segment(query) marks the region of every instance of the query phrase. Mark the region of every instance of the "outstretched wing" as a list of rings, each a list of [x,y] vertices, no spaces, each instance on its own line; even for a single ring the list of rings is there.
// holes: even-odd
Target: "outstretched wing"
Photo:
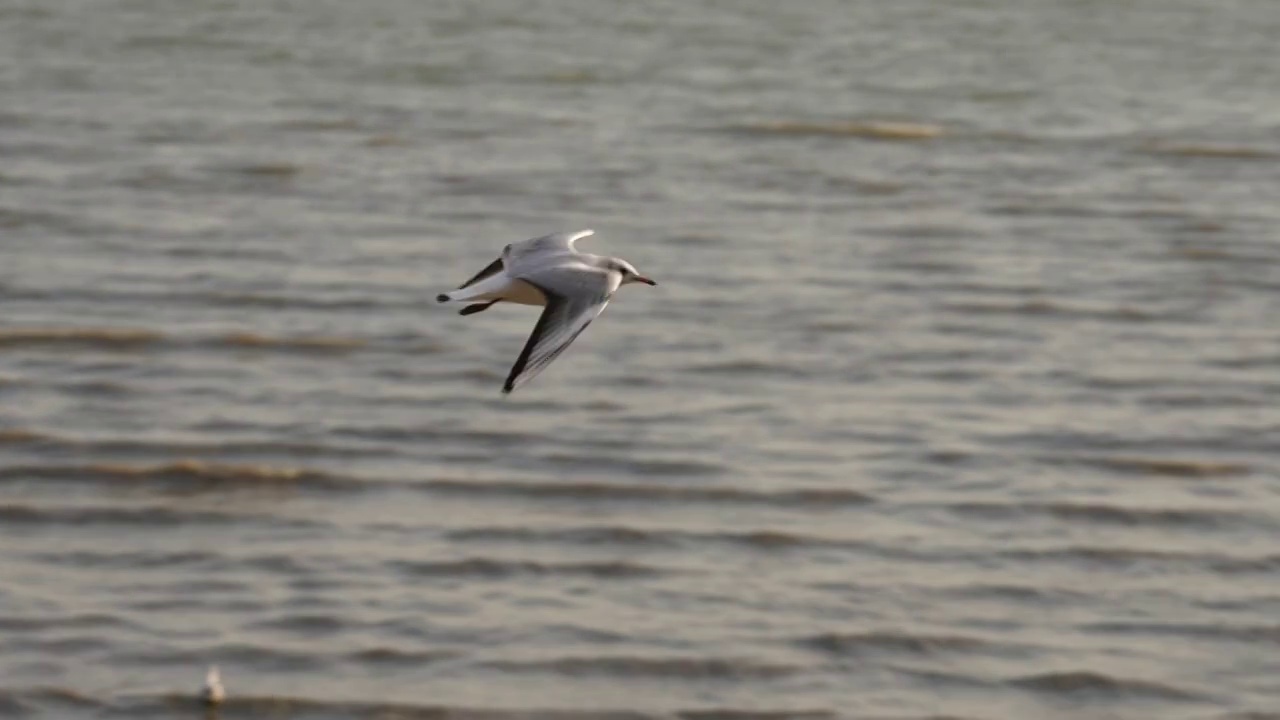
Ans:
[[[504,269],[503,259],[501,257],[495,260],[474,276],[462,284],[456,289],[463,289],[489,277],[496,274]]]
[[[562,253],[569,253],[575,250],[574,243],[581,238],[593,235],[594,231],[590,229],[579,230],[581,231],[557,233],[509,244],[503,251],[502,258],[513,268],[524,260],[536,256],[550,256]]]
[[[536,376],[572,343],[605,308],[620,282],[619,274],[583,265],[576,265],[571,267],[562,267],[543,273],[541,277],[526,281],[538,287],[547,298],[544,310],[504,383],[503,392],[508,393]]]

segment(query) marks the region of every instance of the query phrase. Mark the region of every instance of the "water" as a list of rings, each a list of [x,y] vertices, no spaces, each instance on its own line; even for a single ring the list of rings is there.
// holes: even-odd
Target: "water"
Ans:
[[[967,718],[1275,718],[1280,707],[1280,493],[1280,204],[1279,6],[1269,0],[1089,2],[713,2],[339,3],[225,0],[4,3],[0,7],[0,709],[4,718],[191,718],[206,665],[220,664],[230,696],[221,718]],[[583,248],[627,258],[661,285],[625,288],[600,320],[542,376],[507,399],[498,390],[537,313],[509,305],[466,319],[431,300],[480,268],[508,241],[587,226],[598,230]]]

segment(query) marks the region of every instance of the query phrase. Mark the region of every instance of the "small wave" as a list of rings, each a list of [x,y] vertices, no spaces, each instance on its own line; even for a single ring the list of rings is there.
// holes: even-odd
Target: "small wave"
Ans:
[[[1059,502],[1043,504],[1040,509],[1047,514],[1060,519],[1127,525],[1198,526],[1205,527],[1231,524],[1242,517],[1236,512],[1186,508],[1182,509],[1126,507],[1095,503],[1073,503]]]
[[[1050,561],[1077,562],[1095,566],[1122,569],[1140,565],[1149,567],[1158,564],[1168,567],[1191,568],[1225,575],[1248,574],[1265,574],[1280,571],[1280,555],[1236,556],[1217,553],[1199,553],[1163,550],[1131,549],[1108,546],[1070,546],[1061,548],[1041,549],[1011,549],[998,552],[999,557],[1019,561],[1041,562]],[[1044,598],[1032,598],[1042,602]]]
[[[0,468],[0,481],[18,481],[36,479],[93,482],[111,482],[134,481],[171,484],[189,490],[217,487],[250,486],[256,487],[303,486],[310,488],[350,490],[360,486],[361,482],[305,468],[213,463],[196,460],[179,460],[169,463],[150,465],[109,464],[103,463],[78,466],[35,465]]]
[[[548,72],[531,77],[529,81],[551,84],[575,85],[594,84],[602,81],[602,76],[597,72],[587,69],[580,68],[555,72]]]
[[[326,614],[290,614],[269,619],[253,623],[251,627],[260,630],[269,630],[302,635],[310,637],[318,635],[330,635],[342,632],[347,626],[341,618]]]
[[[992,648],[992,643],[976,638],[957,635],[920,635],[897,632],[866,632],[862,633],[825,633],[801,639],[800,644],[826,653],[843,656],[870,654],[886,652],[930,656],[953,652],[969,652]]]
[[[1182,243],[1170,247],[1170,254],[1189,261],[1198,262],[1228,262],[1246,260],[1240,256],[1219,247],[1212,247]],[[1226,226],[1205,221],[1197,223],[1184,225],[1185,231],[1205,233],[1225,231]]]
[[[1009,549],[999,552],[1000,557],[1012,560],[1030,562],[1058,561],[1083,563],[1094,566],[1121,569],[1139,565],[1165,564],[1204,567],[1212,560],[1213,556],[1175,551],[1136,549],[1108,546],[1069,546],[1059,548],[1037,549]]]
[[[827,710],[745,710],[725,708],[683,711],[677,713],[676,717],[680,720],[825,720],[838,717],[837,713]],[[916,720],[946,720],[942,718],[920,718]]]
[[[34,431],[18,428],[0,429],[0,444],[21,444],[46,442],[50,439],[48,435]]]
[[[91,347],[116,350],[136,349],[157,343],[163,339],[163,334],[149,330],[132,328],[110,328],[76,327],[60,328],[48,327],[0,328],[0,348],[13,347],[63,347]]]
[[[1244,355],[1217,358],[1206,361],[1206,364],[1222,368],[1250,370],[1255,369],[1271,369],[1280,364],[1280,355],[1272,354]]]
[[[46,657],[70,657],[107,651],[113,647],[114,643],[105,637],[79,636],[46,637],[34,636],[6,638],[6,652],[11,656],[21,653],[28,653],[42,655]]]
[[[1072,205],[1050,198],[1026,197],[1003,203],[986,205],[985,211],[992,215],[1019,217],[1041,217],[1065,219],[1086,219],[1095,218],[1141,220],[1166,220],[1185,224],[1194,220],[1183,205],[1160,204],[1156,201],[1149,201],[1153,204],[1139,205],[1132,203],[1097,203]]]
[[[163,345],[171,347],[192,346],[215,349],[222,348],[291,352],[330,353],[343,353],[367,347],[367,341],[360,338],[332,336],[269,336],[246,332],[234,332],[212,337],[178,338],[156,331],[138,328],[52,327],[0,328],[0,350],[7,348],[90,348],[119,351],[149,349]]]
[[[460,69],[447,64],[435,64],[424,62],[400,62],[368,67],[365,72],[368,78],[379,83],[401,84],[419,86],[434,86],[451,85],[459,81],[463,75]]]
[[[219,662],[228,665],[283,672],[305,672],[318,671],[327,667],[328,658],[311,651],[301,650],[291,650],[265,644],[229,643],[210,647],[159,649],[149,651],[123,652],[116,656],[119,662],[159,667],[180,666],[203,667],[208,658],[218,658]]]
[[[827,319],[803,323],[799,326],[804,330],[818,333],[847,334],[872,332],[873,328],[867,324],[850,319],[843,319],[837,320]]]
[[[323,312],[332,311],[382,311],[390,308],[390,302],[370,296],[357,294],[329,294],[325,296],[286,294],[242,291],[238,292],[203,292],[186,294],[181,296],[171,293],[164,296],[195,304],[235,307],[314,310]],[[276,338],[260,336],[246,332],[235,332],[214,339],[214,343],[236,346],[245,344],[257,347],[274,347],[282,342],[287,346],[295,338]],[[350,344],[365,345],[364,341],[350,338],[320,336],[318,341],[343,345]],[[214,254],[208,250],[194,255],[201,257]],[[304,336],[296,339],[305,343],[312,339]]]
[[[315,575],[315,567],[304,559],[296,555],[290,554],[265,554],[248,557],[238,561],[243,567],[274,576],[300,578],[311,577]]]
[[[560,500],[729,503],[808,507],[843,507],[864,505],[874,501],[869,495],[849,489],[814,488],[783,491],[753,491],[739,488],[717,487],[660,486],[651,484],[555,483],[485,481],[432,480],[421,483],[421,487],[432,492],[479,496],[489,495]]]
[[[686,541],[724,542],[748,547],[755,550],[775,552],[800,547],[850,547],[854,542],[774,530],[713,533],[691,533],[666,529],[650,530],[627,526],[597,526],[558,528],[537,528],[496,526],[458,529],[447,533],[446,538],[456,541],[505,542],[521,543],[544,542],[594,546],[604,544],[631,546],[670,547]]]
[[[108,706],[101,699],[66,688],[47,686],[39,686],[30,688],[16,689],[0,687],[0,710],[5,711],[5,717],[21,717],[35,713],[39,717],[47,715],[50,711],[87,710],[103,710]]]
[[[1150,143],[1140,148],[1147,154],[1172,157],[1241,160],[1271,160],[1280,159],[1280,152],[1257,147],[1226,145],[1159,143]]]
[[[1189,460],[1183,459],[1129,456],[1050,456],[1042,459],[1053,464],[1080,464],[1125,474],[1146,475],[1194,479],[1199,479],[1245,475],[1252,472],[1252,467],[1242,463]]]
[[[503,560],[488,558],[470,558],[456,561],[393,561],[390,565],[399,572],[416,577],[468,577],[498,579],[520,575],[580,576],[618,580],[647,578],[668,574],[672,571],[648,565],[621,561],[609,562],[549,563],[526,560]]]
[[[302,468],[212,463],[196,460],[181,460],[170,463],[155,465],[99,464],[90,465],[88,469],[92,472],[107,476],[126,478],[151,478],[167,480],[195,480],[220,484],[248,483],[253,484],[286,483],[290,484],[326,480],[329,476],[321,472]]]
[[[778,376],[792,378],[806,378],[810,375],[799,368],[793,366],[760,360],[754,360],[744,359],[689,366],[683,369],[684,372],[712,375],[747,376]]]
[[[1213,558],[1209,561],[1209,565],[1214,571],[1227,574],[1273,573],[1280,570],[1280,554],[1271,554],[1252,557],[1241,557],[1219,556]]]
[[[251,519],[264,519],[274,525],[282,522],[278,517],[202,510],[187,510],[166,506],[134,507],[52,507],[11,504],[2,504],[0,508],[0,522],[9,525],[44,525],[78,527],[91,525],[96,526],[116,526],[148,528],[182,527],[205,524],[212,525],[241,525]],[[287,524],[294,526],[303,521],[289,520]]]
[[[234,713],[235,717],[258,718],[372,718],[404,720],[603,720],[669,720],[672,715],[664,713],[657,715],[628,710],[587,710],[531,708],[510,709],[484,708],[447,705],[424,705],[384,702],[356,702],[328,701],[286,696],[251,696],[232,694],[222,707],[222,713]],[[170,717],[173,706],[191,702],[191,695],[172,695],[141,697],[138,702],[159,706],[154,715]],[[744,720],[752,716],[744,715]]]
[[[1064,606],[1077,604],[1087,599],[1087,594],[1067,588],[994,583],[977,583],[948,588],[942,592],[950,596],[966,598],[994,599],[1022,603],[1042,609],[1055,606]]]
[[[490,541],[523,543],[543,541],[590,545],[606,544],[625,545],[671,545],[671,538],[662,533],[624,526],[595,526],[589,527],[540,529],[524,527],[486,527],[468,528],[451,531],[445,537],[455,541]]]
[[[1060,520],[1135,526],[1208,527],[1237,524],[1245,517],[1241,512],[1188,508],[1155,508],[1127,507],[1098,503],[1053,502],[1043,503],[1020,503],[968,502],[949,505],[948,509],[954,512],[992,519],[1015,519],[1029,515],[1047,516]]]
[[[1165,317],[1130,306],[1101,306],[1069,305],[1043,300],[1032,300],[1018,303],[992,302],[955,302],[943,304],[943,311],[967,315],[1008,315],[1038,317],[1057,317],[1067,319],[1081,319],[1106,320],[1124,322],[1152,322]]]
[[[546,440],[544,432],[528,432],[492,429],[466,429],[396,425],[367,425],[363,426],[337,426],[330,429],[330,434],[371,441],[419,443],[429,441],[461,445],[479,443],[495,448],[526,444],[534,444]],[[403,379],[395,376],[396,381]]]
[[[176,50],[190,52],[194,49],[222,49],[243,52],[252,46],[224,37],[216,37],[211,33],[189,33],[187,34],[145,34],[128,37],[120,41],[118,47],[122,49],[171,51]]]
[[[774,551],[807,546],[830,546],[843,544],[836,541],[789,532],[773,530],[758,530],[739,533],[724,533],[712,536],[716,539],[721,539],[748,546],[754,549]]]
[[[262,718],[338,717],[345,718],[396,718],[400,720],[440,720],[444,718],[466,718],[470,720],[672,720],[826,720],[840,717],[837,713],[823,709],[795,709],[779,710],[724,708],[678,710],[654,714],[628,709],[563,709],[535,707],[512,709],[443,705],[425,705],[387,702],[333,701],[282,695],[250,695],[233,693],[222,707],[222,711],[239,717]],[[0,688],[0,713],[15,707],[18,718],[30,713],[42,718],[52,711],[108,711],[113,717],[169,717],[176,707],[192,707],[193,697],[191,693],[137,694],[113,698],[110,703],[63,688],[34,687],[18,689]],[[961,720],[937,715],[911,720]],[[184,657],[180,662],[197,664],[205,658],[189,659]]]
[[[1168,685],[1152,681],[1118,677],[1091,671],[1068,671],[1030,675],[1011,679],[1008,684],[1022,689],[1048,694],[1077,696],[1088,695],[1116,699],[1130,697],[1173,700],[1198,700],[1200,695]]]
[[[288,131],[311,132],[342,131],[352,131],[361,129],[360,121],[350,118],[332,119],[310,118],[301,118],[277,123],[274,127]]]
[[[665,238],[668,243],[685,247],[697,247],[720,248],[731,244],[731,240],[727,235],[718,233],[698,232],[689,231],[681,233],[672,233]]]
[[[231,171],[248,176],[273,178],[282,180],[291,178],[301,173],[303,169],[302,165],[286,162],[262,162],[235,166],[227,168]]]
[[[54,629],[59,631],[78,630],[100,630],[110,628],[136,631],[141,629],[136,625],[118,616],[102,613],[88,613],[67,616],[53,615],[10,616],[0,615],[0,631],[24,631],[28,632]]]
[[[187,442],[171,440],[153,440],[124,437],[114,438],[95,438],[73,437],[22,428],[0,430],[0,445],[45,445],[62,451],[82,453],[94,456],[127,455],[131,456],[144,455],[172,456],[177,455],[208,455],[216,453],[229,456],[253,455],[326,456],[357,457],[384,457],[387,449],[346,445],[337,445],[330,442],[316,443],[269,440],[232,440],[205,442]]]
[[[245,332],[235,332],[223,336],[215,342],[229,347],[309,352],[346,352],[362,348],[366,345],[366,341],[357,338],[326,336],[273,337]]]
[[[655,477],[672,477],[707,476],[724,474],[729,468],[717,463],[707,463],[691,460],[670,460],[652,459],[642,460],[625,457],[557,453],[544,456],[543,459],[558,465],[587,468],[625,470],[637,474]]]
[[[822,122],[804,121],[773,121],[745,125],[731,126],[726,130],[736,133],[781,136],[841,137],[888,141],[914,141],[934,139],[944,134],[941,126],[930,124],[901,122],[851,121]]]
[[[432,663],[454,659],[459,655],[453,652],[435,651],[412,651],[386,647],[372,647],[349,653],[345,659],[351,663],[366,665],[391,665],[411,667],[422,667]]]
[[[1135,634],[1146,634],[1162,636],[1177,636],[1215,640],[1226,640],[1253,643],[1280,644],[1280,625],[1238,625],[1175,623],[1106,622],[1098,622],[1076,627],[1080,630],[1109,635],[1114,633]]]
[[[610,676],[629,679],[639,677],[669,680],[759,680],[786,677],[800,673],[802,669],[794,665],[769,664],[743,659],[731,658],[675,657],[587,656],[525,661],[497,660],[486,663],[486,667],[511,672],[548,672],[572,676]]]
[[[0,229],[11,230],[30,228],[44,228],[62,230],[74,230],[76,234],[82,234],[82,228],[79,221],[75,216],[64,214],[24,209],[22,210],[11,208],[0,207]]]
[[[77,568],[94,568],[161,569],[182,566],[201,565],[219,560],[220,556],[214,553],[199,551],[177,551],[173,552],[155,551],[116,552],[69,551],[40,553],[33,556],[43,562]]]
[[[405,147],[410,145],[411,141],[405,136],[389,133],[383,133],[370,136],[363,143],[369,147]]]

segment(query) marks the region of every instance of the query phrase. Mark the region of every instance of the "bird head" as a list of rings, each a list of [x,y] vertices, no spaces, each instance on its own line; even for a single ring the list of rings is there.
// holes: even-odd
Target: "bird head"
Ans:
[[[615,258],[610,258],[609,269],[619,272],[621,276],[621,281],[620,285],[624,285],[632,283],[643,283],[654,287],[657,283],[649,277],[642,275],[627,261]]]

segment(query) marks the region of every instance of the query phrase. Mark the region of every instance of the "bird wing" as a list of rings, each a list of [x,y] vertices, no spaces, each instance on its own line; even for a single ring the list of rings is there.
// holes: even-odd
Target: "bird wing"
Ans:
[[[507,267],[515,270],[523,264],[546,257],[575,252],[574,243],[581,238],[593,235],[594,231],[590,229],[579,230],[581,231],[556,233],[507,245],[502,254],[502,259],[507,263]]]
[[[504,269],[503,259],[500,257],[492,262],[482,270],[461,285],[457,289],[463,289],[496,274]]]
[[[574,263],[547,269],[531,277],[522,278],[543,292],[547,299],[545,307],[523,349],[512,367],[503,387],[503,392],[508,393],[536,376],[572,343],[603,310],[620,284],[621,278],[618,273],[579,263]]]

